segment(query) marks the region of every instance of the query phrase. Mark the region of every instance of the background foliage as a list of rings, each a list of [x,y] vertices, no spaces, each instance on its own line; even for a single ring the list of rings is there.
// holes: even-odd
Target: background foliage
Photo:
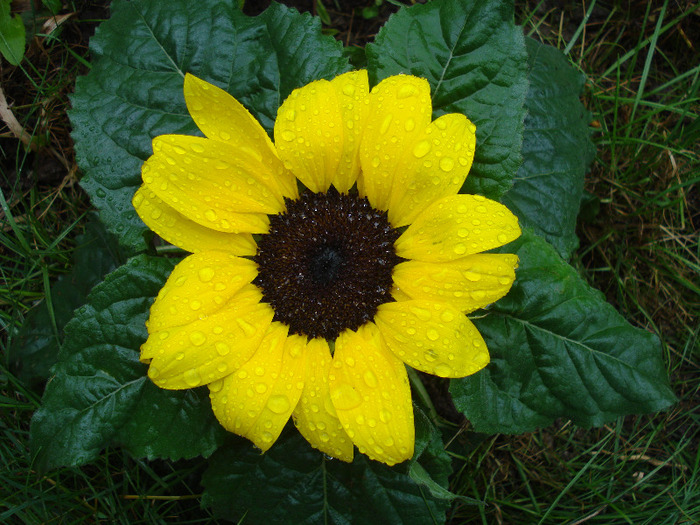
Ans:
[[[690,271],[697,270],[695,224],[693,182],[697,182],[697,159],[690,146],[697,137],[697,61],[689,63],[683,37],[690,11],[672,11],[664,4],[663,9],[641,11],[642,30],[634,35],[618,30],[630,14],[613,10],[608,19],[592,8],[588,18],[562,27],[553,22],[558,13],[529,7],[517,15],[538,38],[549,38],[596,75],[589,75],[589,106],[597,117],[599,153],[589,189],[600,188],[599,197],[585,200],[588,221],[578,225],[585,244],[573,261],[630,319],[661,333],[681,404],[669,414],[643,418],[627,418],[600,430],[584,431],[563,420],[541,431],[514,438],[497,436],[478,443],[480,437],[445,421],[441,430],[457,473],[450,482],[453,493],[489,499],[490,507],[467,505],[458,498],[448,515],[456,521],[482,517],[489,522],[504,516],[505,522],[536,518],[554,523],[586,517],[608,523],[615,519],[645,522],[660,516],[672,522],[692,518],[692,499],[697,496],[697,439],[697,405],[693,397],[697,395],[697,326],[693,326],[693,312],[697,313],[697,287]],[[146,521],[170,514],[208,519],[197,512],[198,466],[186,462],[144,462],[117,451],[108,451],[81,470],[54,471],[48,479],[34,474],[24,483],[27,468],[26,433],[21,426],[36,406],[36,395],[5,369],[3,393],[14,419],[3,420],[7,441],[3,443],[8,485],[24,490],[24,498],[8,499],[2,518],[41,522],[58,508],[68,508],[78,516],[111,516],[118,521],[134,510],[138,519]],[[14,107],[30,137],[28,154],[16,149],[10,158],[16,172],[38,175],[53,158],[66,175],[65,184],[43,190],[40,182],[25,190],[10,177],[3,185],[3,209],[8,228],[3,230],[3,270],[8,282],[3,319],[7,327],[17,326],[33,300],[47,292],[47,313],[57,337],[60,323],[49,286],[55,271],[70,267],[72,229],[83,227],[78,219],[85,201],[71,184],[71,164],[60,141],[62,129],[51,121],[41,120],[37,105],[28,104],[26,113]],[[58,103],[72,81],[35,59],[12,77],[33,79],[43,109]],[[73,61],[73,74],[79,66],[70,38],[81,39],[65,30],[58,41],[37,37],[41,45],[50,46],[53,60]],[[3,342],[8,353],[18,348],[16,335],[8,331]],[[95,500],[83,500],[81,494],[84,486],[94,487]],[[582,37],[594,30],[599,39],[592,44]],[[672,179],[661,181],[649,174],[664,172]],[[629,46],[630,54],[616,54],[615,48]],[[603,35],[614,34],[609,45]]]

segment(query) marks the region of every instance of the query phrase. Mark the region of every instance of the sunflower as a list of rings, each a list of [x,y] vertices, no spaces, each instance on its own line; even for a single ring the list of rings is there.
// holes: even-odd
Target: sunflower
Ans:
[[[142,166],[143,183],[132,201],[142,221],[165,240],[192,253],[176,266],[152,306],[140,360],[149,364],[148,375],[157,386],[168,389],[185,389],[208,385],[213,412],[227,430],[245,437],[265,452],[273,444],[290,418],[312,447],[343,461],[352,461],[354,448],[373,459],[392,465],[412,457],[414,445],[413,409],[406,365],[442,377],[463,377],[481,370],[490,360],[484,340],[466,315],[506,295],[515,277],[516,255],[480,253],[510,242],[521,234],[516,217],[501,204],[480,196],[458,194],[473,161],[476,127],[462,114],[446,114],[433,121],[429,83],[424,79],[408,75],[389,76],[370,91],[367,71],[353,71],[329,81],[318,80],[292,92],[279,109],[274,128],[274,144],[253,116],[227,92],[187,73],[183,90],[189,113],[204,136],[162,135],[153,139],[153,154]]]

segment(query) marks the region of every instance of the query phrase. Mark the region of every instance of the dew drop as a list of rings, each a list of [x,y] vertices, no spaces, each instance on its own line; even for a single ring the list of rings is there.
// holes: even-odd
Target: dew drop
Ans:
[[[391,124],[393,119],[393,115],[391,114],[387,114],[389,115],[386,115],[381,125],[379,130],[381,134],[385,134],[388,130]]]
[[[439,337],[439,332],[435,329],[429,329],[426,333],[427,338],[431,340],[432,341],[436,341]]]
[[[289,130],[284,130],[281,134],[282,138],[286,141],[290,142],[294,140],[296,138],[296,134],[293,131]]]
[[[429,152],[431,148],[429,141],[423,140],[416,144],[414,148],[413,153],[416,158],[421,158],[425,156]]]
[[[198,386],[201,382],[201,378],[197,369],[191,369],[186,371],[183,375],[184,380],[189,387],[194,387]]]
[[[189,334],[189,338],[192,344],[196,346],[200,346],[206,342],[206,337],[204,333],[200,331],[194,331]]]
[[[203,282],[209,282],[214,277],[215,273],[213,269],[209,267],[203,267],[205,268],[201,268],[198,272],[199,279]]]
[[[407,132],[411,132],[415,127],[415,123],[414,119],[410,118],[408,118],[405,123],[404,126],[404,127]]]
[[[154,220],[158,220],[162,215],[162,211],[159,209],[154,209],[151,213],[151,218]]]
[[[397,95],[397,99],[404,99],[413,96],[416,92],[415,86],[409,84],[405,84],[399,88]]]
[[[285,396],[281,395],[273,395],[268,399],[267,407],[273,412],[277,414],[282,414],[288,411],[290,407],[289,399]]]
[[[264,368],[259,366],[255,368],[254,373],[258,376],[263,376],[264,374]]]
[[[231,134],[226,131],[220,131],[219,134],[220,138],[225,141],[229,141],[231,138]]]
[[[331,394],[332,401],[335,408],[341,410],[349,410],[355,408],[363,401],[359,394],[351,385],[344,383],[332,389]]]
[[[425,351],[423,355],[425,360],[430,363],[432,363],[436,361],[438,357],[437,353],[432,349],[429,349]]]
[[[255,387],[256,392],[260,394],[262,394],[267,391],[267,385],[263,383],[258,383]]]
[[[237,317],[236,322],[243,331],[247,336],[251,336],[255,334],[256,330],[255,327],[243,319],[242,318],[238,318]]]
[[[502,276],[503,277],[499,277],[498,280],[501,285],[507,285],[511,284],[512,280],[508,277]]]
[[[466,246],[462,243],[459,243],[455,245],[453,249],[456,254],[460,255],[464,254],[467,250]]]
[[[194,300],[189,303],[190,308],[194,311],[196,311],[200,309],[202,305],[200,301],[196,300]]]
[[[473,282],[476,282],[481,280],[482,276],[480,273],[478,273],[470,271],[465,271],[463,274],[466,279]]]
[[[208,209],[204,214],[205,218],[211,222],[215,222],[218,218],[217,214],[216,213],[213,209]]]
[[[205,149],[201,144],[197,143],[192,143],[191,145],[190,143],[190,148],[196,153],[202,153],[206,150]]]
[[[222,342],[218,342],[215,346],[217,352],[220,356],[224,356],[230,353],[230,348],[227,344]]]
[[[421,321],[425,322],[431,320],[431,315],[430,311],[424,308],[414,306],[408,307],[412,313]]]
[[[179,352],[175,355],[175,359],[179,361],[183,359],[184,359],[185,355],[184,352]]]
[[[342,89],[342,91],[345,95],[349,96],[353,96],[355,93],[355,86],[352,84],[345,84]]]
[[[377,168],[380,164],[380,158],[377,156],[376,156],[372,159],[371,164],[374,168]]]
[[[444,157],[440,160],[439,164],[440,168],[445,172],[450,172],[454,167],[454,161],[452,158],[448,157]]]
[[[366,370],[363,375],[363,378],[366,385],[372,388],[376,387],[378,383],[376,375],[370,370]]]
[[[379,414],[380,421],[384,422],[382,423],[387,423],[391,420],[392,416],[391,412],[386,409],[380,409]]]
[[[498,242],[502,243],[506,243],[508,241],[508,237],[503,233],[501,233],[497,235]]]
[[[457,231],[457,235],[462,238],[464,238],[468,237],[469,233],[469,231],[465,228],[461,228]]]
[[[451,369],[447,364],[441,363],[437,365],[436,365],[434,369],[435,376],[436,375],[442,377],[447,377],[451,374]]]

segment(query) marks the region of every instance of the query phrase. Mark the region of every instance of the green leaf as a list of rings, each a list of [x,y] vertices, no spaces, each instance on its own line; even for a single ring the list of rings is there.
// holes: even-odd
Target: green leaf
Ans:
[[[139,348],[146,338],[145,320],[154,297],[175,265],[168,259],[139,256],[113,272],[91,292],[87,305],[83,306],[65,329],[66,339],[43,397],[41,408],[34,415],[31,426],[31,444],[38,468],[44,470],[62,465],[81,465],[95,458],[102,448],[109,445],[124,445],[133,455],[177,459],[211,454],[221,441],[224,433],[212,414],[206,391],[172,392],[156,388],[146,376],[146,365],[139,362]]]
[[[112,17],[100,26],[90,44],[94,59],[90,74],[78,79],[70,113],[78,163],[86,175],[81,182],[110,230],[119,235],[123,245],[137,251],[145,248],[143,236],[146,229],[132,208],[131,199],[141,180],[140,169],[143,161],[151,155],[151,138],[166,133],[200,134],[187,112],[183,95],[184,73],[190,72],[227,90],[250,110],[269,132],[272,128],[278,107],[293,89],[316,79],[334,77],[350,68],[339,43],[330,37],[321,36],[319,20],[275,4],[257,18],[245,17],[232,2],[175,0],[168,2],[157,0],[115,0],[112,4]]]
[[[487,342],[491,355],[491,363],[482,371],[470,377],[452,381],[450,388],[456,407],[464,413],[479,433],[520,433],[551,424],[557,418],[566,418],[581,426],[599,426],[619,416],[657,411],[667,407],[676,400],[668,384],[658,337],[632,326],[606,302],[601,293],[587,285],[547,242],[527,230],[521,237],[503,250],[518,253],[520,264],[512,290],[488,310],[483,318],[473,320]]]
[[[376,37],[375,43],[366,47],[371,78],[376,81],[398,73],[407,73],[426,78],[432,89],[434,116],[452,112],[463,113],[477,126],[477,145],[473,167],[462,191],[498,198],[508,190],[521,162],[520,152],[525,111],[523,106],[527,89],[527,57],[521,28],[513,25],[513,4],[499,0],[468,1],[437,0],[401,10],[391,17]]]
[[[218,517],[236,521],[245,516],[244,523],[287,524],[327,524],[380,523],[424,525],[430,523],[444,523],[449,500],[443,498],[451,461],[440,444],[426,448],[418,459],[392,467],[368,459],[359,453],[351,464],[327,458],[309,446],[294,428],[288,428],[268,452],[261,454],[248,442],[234,436],[209,459],[209,469],[205,472],[202,482],[205,488],[203,504],[212,507]],[[422,476],[415,482],[409,473],[421,471]]]
[[[30,312],[19,331],[8,346],[9,361],[16,376],[26,384],[36,384],[49,378],[49,369],[56,363],[60,346],[63,340],[63,329],[73,316],[74,310],[84,304],[91,289],[107,274],[126,261],[116,241],[107,231],[94,215],[87,223],[85,233],[78,237],[73,260],[73,267],[70,273],[62,276],[52,287],[50,293],[52,312],[44,300]]]
[[[24,55],[25,47],[25,29],[24,24],[20,15],[11,16],[10,11],[11,0],[0,0],[0,54],[11,64],[16,66],[20,63]]]
[[[591,116],[578,99],[585,81],[585,76],[572,68],[563,54],[556,49],[527,37],[526,46],[528,52],[529,76],[530,85],[525,103],[528,114],[526,118],[522,151],[523,163],[518,171],[512,187],[500,201],[518,216],[522,226],[530,228],[549,241],[563,258],[569,259],[579,243],[575,233],[576,221],[583,190],[584,176],[595,153],[588,126]]]

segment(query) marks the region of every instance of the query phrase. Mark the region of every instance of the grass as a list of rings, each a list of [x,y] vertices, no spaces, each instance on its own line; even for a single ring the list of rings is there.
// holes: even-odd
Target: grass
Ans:
[[[549,2],[532,0],[517,5],[517,19],[529,34],[566,52],[572,63],[588,76],[584,101],[594,115],[593,129],[598,152],[585,186],[591,195],[578,227],[581,246],[572,264],[632,323],[660,335],[672,384],[680,402],[666,413],[622,418],[598,429],[581,429],[565,421],[523,436],[491,435],[462,457],[456,457],[451,491],[488,502],[484,507],[456,504],[449,515],[452,523],[556,523],[655,524],[700,522],[700,408],[700,330],[699,157],[700,125],[700,48],[691,38],[697,21],[697,7],[690,1],[573,2],[570,9],[551,7]],[[0,365],[0,460],[0,523],[213,523],[213,517],[200,508],[197,464],[139,461],[118,450],[108,450],[87,467],[60,469],[42,477],[33,470],[28,445],[28,424],[41,394],[21,384],[9,368],[8,356],[17,330],[33,305],[44,296],[50,302],[50,283],[69,269],[75,236],[82,230],[89,203],[80,190],[65,111],[74,79],[87,71],[86,33],[103,14],[98,4],[74,2],[66,12],[76,12],[60,31],[36,38],[21,68],[2,67],[2,84],[24,136],[4,129],[0,134],[2,228],[0,232],[0,313],[3,359]],[[335,2],[326,2],[329,29],[337,29],[337,37],[351,43],[351,29],[341,24],[352,17],[337,11]]]

